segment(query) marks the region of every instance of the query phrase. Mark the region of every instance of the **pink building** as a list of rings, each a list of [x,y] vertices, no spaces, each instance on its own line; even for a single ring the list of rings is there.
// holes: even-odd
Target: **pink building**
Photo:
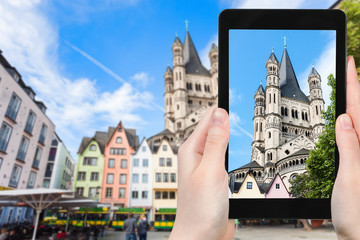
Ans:
[[[265,193],[265,198],[290,198],[290,194],[287,189],[279,174],[276,174],[276,175],[270,184],[270,185],[266,194]]]
[[[105,146],[104,157],[104,162],[101,197],[100,202],[103,203],[109,203],[113,206],[120,207],[128,207],[129,199],[130,168],[131,166],[131,155],[135,152],[136,148],[139,144],[139,140],[135,129],[124,129],[121,121],[116,128],[109,128],[110,137]],[[132,179],[132,181],[139,181],[139,175],[136,179]]]

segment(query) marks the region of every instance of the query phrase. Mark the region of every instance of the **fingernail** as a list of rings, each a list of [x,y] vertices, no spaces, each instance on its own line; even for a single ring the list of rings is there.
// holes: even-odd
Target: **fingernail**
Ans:
[[[353,126],[351,118],[350,119],[349,115],[345,114],[342,116],[341,117],[340,121],[342,129],[347,130],[353,129]]]
[[[225,122],[225,118],[226,116],[224,112],[225,111],[223,111],[219,109],[215,109],[212,115],[212,124],[215,125],[219,125],[223,126]]]

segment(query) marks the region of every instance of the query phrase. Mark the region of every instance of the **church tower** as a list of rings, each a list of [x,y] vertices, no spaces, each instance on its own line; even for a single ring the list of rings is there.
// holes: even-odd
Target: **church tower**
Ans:
[[[169,65],[166,70],[164,75],[165,85],[164,102],[165,100],[165,111],[164,115],[165,123],[165,129],[173,129],[174,127],[173,121],[170,120],[173,119],[174,112],[173,107],[173,73]]]
[[[213,43],[209,53],[209,57],[211,64],[211,81],[212,84],[211,89],[212,93],[217,96],[218,88],[218,48],[215,43]]]
[[[182,133],[185,127],[185,118],[187,110],[186,108],[187,98],[187,92],[185,88],[185,76],[184,53],[184,48],[178,36],[176,36],[175,40],[172,46],[173,58],[173,79],[174,85],[173,83],[174,89],[173,98],[174,118],[175,122],[174,123],[174,127],[171,131],[175,132],[177,139],[181,140],[184,137]]]
[[[324,102],[322,94],[321,82],[321,78],[319,74],[313,66],[312,69],[310,73],[309,72],[308,80],[310,95],[310,122],[313,128],[313,137],[315,142],[317,141],[319,136],[322,132],[325,124],[325,119],[322,118],[322,111],[324,111]]]
[[[280,98],[281,94],[279,76],[280,67],[279,62],[276,57],[273,51],[270,56],[266,63],[266,67],[267,71],[265,96],[266,102],[266,107],[265,122],[266,120],[265,129],[265,137],[264,135],[265,143],[265,163],[270,162],[276,162],[277,158],[277,148],[280,144],[281,128],[282,117],[279,113],[280,105]],[[285,46],[284,55],[286,51],[286,47]]]
[[[255,146],[259,149],[264,149],[264,139],[265,117],[265,91],[262,85],[263,84],[260,84],[254,96],[255,104],[254,110],[253,125],[253,132],[252,153],[252,161],[256,161],[262,166],[265,164],[262,156],[258,156],[259,152],[255,150]]]

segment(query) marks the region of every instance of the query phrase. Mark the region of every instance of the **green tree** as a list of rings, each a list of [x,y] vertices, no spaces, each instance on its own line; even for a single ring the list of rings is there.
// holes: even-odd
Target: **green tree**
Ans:
[[[325,129],[319,137],[314,149],[310,151],[306,164],[307,173],[301,174],[293,180],[290,180],[291,187],[290,191],[293,197],[308,198],[330,198],[335,178],[335,113],[336,81],[333,75],[329,75],[328,80],[328,84],[332,89],[330,96],[330,104],[325,112],[324,111],[322,117],[326,120]]]
[[[348,1],[343,1],[340,6],[340,10],[341,9],[346,13],[347,17],[347,54],[350,55],[354,56],[355,62],[356,62],[358,66],[357,70],[359,77],[360,75],[360,0],[346,0]]]

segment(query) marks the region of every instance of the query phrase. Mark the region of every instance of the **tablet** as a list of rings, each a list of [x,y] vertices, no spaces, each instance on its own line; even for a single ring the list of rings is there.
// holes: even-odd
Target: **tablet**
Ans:
[[[335,143],[334,118],[346,111],[345,101],[346,37],[346,15],[339,10],[224,10],[219,17],[219,107],[226,109],[229,113],[230,127],[230,136],[225,165],[229,175],[230,203],[229,218],[330,219],[331,215],[330,209],[331,187],[336,175],[339,158]]]

